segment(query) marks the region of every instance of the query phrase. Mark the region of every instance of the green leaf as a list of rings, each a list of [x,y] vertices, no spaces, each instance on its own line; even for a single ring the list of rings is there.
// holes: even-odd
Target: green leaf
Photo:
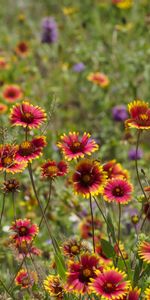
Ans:
[[[108,213],[106,217],[107,219],[107,231],[109,236],[110,234],[112,238],[114,243],[116,242],[115,233],[115,231],[112,221],[110,214]]]
[[[101,240],[102,249],[104,253],[107,257],[108,258],[113,258],[115,256],[115,252],[113,247],[110,243],[109,241],[102,239]]]
[[[139,276],[141,272],[142,268],[143,262],[144,261],[140,260],[138,261],[137,262],[137,263],[135,267],[134,275],[133,280],[133,286],[134,288],[137,284],[139,280]]]
[[[58,273],[61,279],[64,281],[66,277],[66,270],[64,260],[61,254],[55,254],[55,260],[57,268]]]

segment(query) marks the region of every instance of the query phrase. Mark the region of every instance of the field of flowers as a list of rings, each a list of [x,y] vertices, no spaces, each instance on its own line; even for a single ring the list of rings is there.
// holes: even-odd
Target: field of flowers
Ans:
[[[150,150],[150,34],[150,0],[144,0],[25,0],[0,0],[0,21],[0,188],[0,300],[46,300],[50,299],[57,300],[150,300]]]

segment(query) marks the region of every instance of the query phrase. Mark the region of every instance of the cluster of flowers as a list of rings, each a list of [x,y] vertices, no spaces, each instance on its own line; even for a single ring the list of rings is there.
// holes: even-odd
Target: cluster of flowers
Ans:
[[[133,187],[130,181],[129,174],[120,164],[113,160],[103,164],[98,160],[91,158],[87,158],[87,156],[98,150],[99,146],[95,141],[88,133],[84,133],[82,137],[76,132],[71,132],[67,135],[63,134],[57,145],[64,157],[64,160],[57,162],[53,160],[47,160],[41,166],[41,176],[49,180],[53,180],[68,173],[70,168],[72,173],[70,181],[73,187],[75,193],[89,199],[91,211],[91,219],[88,229],[84,223],[84,231],[92,231],[93,247],[93,251],[81,242],[76,240],[69,240],[62,245],[64,257],[69,257],[66,262],[66,277],[63,281],[59,275],[49,275],[44,281],[44,286],[51,296],[55,296],[59,299],[63,299],[63,295],[67,293],[87,296],[89,294],[96,295],[108,299],[126,300],[129,299],[136,300],[140,299],[141,287],[133,285],[131,278],[129,276],[126,261],[128,257],[123,245],[120,240],[120,228],[119,230],[118,239],[113,237],[112,230],[112,226],[107,223],[107,216],[102,212],[109,233],[110,245],[115,253],[113,258],[108,256],[103,249],[103,245],[100,244],[101,239],[101,235],[94,234],[94,229],[101,229],[101,222],[93,218],[92,203],[93,199],[101,212],[101,210],[97,196],[101,195],[106,202],[117,204],[120,212],[122,204],[126,204],[132,200]],[[0,146],[0,170],[6,174],[11,173],[23,172],[24,168],[31,165],[32,160],[37,158],[43,153],[43,149],[46,145],[45,137],[42,136],[29,140],[29,130],[37,128],[46,120],[46,113],[39,107],[31,105],[28,101],[14,106],[11,111],[10,117],[10,121],[13,126],[20,126],[24,128],[25,138],[20,145],[12,145],[8,144]],[[19,254],[23,260],[31,255],[40,255],[40,250],[33,245],[34,240],[39,230],[37,224],[32,224],[30,219],[20,219],[14,221],[10,229],[13,233],[10,240],[12,245]],[[127,128],[137,128],[140,134],[145,129],[150,129],[150,109],[148,103],[137,100],[129,105],[129,113],[131,117],[125,123]],[[20,270],[15,279],[16,284],[23,288],[28,288],[38,283],[38,274],[24,268]],[[147,240],[140,242],[138,238],[137,253],[141,261],[146,264],[150,264],[150,242]],[[16,179],[7,179],[4,183],[4,192],[14,192],[18,185]],[[144,223],[149,215],[149,197],[146,197],[143,208],[145,207],[145,214]],[[150,287],[141,292],[145,299],[150,299]],[[121,259],[126,269],[126,273],[117,267],[119,258]],[[144,273],[145,264],[139,274],[139,281]],[[76,164],[72,166],[70,162],[75,160]],[[145,191],[149,191],[149,187],[146,187]],[[138,222],[139,218],[135,220]]]

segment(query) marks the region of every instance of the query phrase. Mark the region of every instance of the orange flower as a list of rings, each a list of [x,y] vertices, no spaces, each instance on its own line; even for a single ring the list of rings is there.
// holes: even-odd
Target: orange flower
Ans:
[[[23,93],[21,89],[18,85],[14,84],[10,84],[12,85],[7,85],[5,86],[3,91],[3,95],[2,95],[5,100],[10,103],[12,103],[18,100],[21,100],[22,96],[23,98]]]
[[[5,58],[4,57],[0,57],[0,70],[4,70],[8,68],[8,64]]]
[[[29,49],[28,44],[24,41],[22,41],[18,43],[15,49],[16,54],[20,56],[21,57],[26,57],[29,53]]]
[[[90,73],[87,78],[88,80],[102,87],[103,88],[107,87],[108,86],[110,82],[109,79],[104,73],[97,72],[95,73]]]
[[[2,114],[6,112],[8,108],[7,105],[0,103],[0,114]]]

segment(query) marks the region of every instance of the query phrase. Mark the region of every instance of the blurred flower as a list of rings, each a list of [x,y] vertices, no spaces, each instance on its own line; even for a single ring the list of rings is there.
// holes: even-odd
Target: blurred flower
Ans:
[[[126,106],[122,105],[117,105],[113,107],[112,112],[113,119],[116,121],[120,121],[120,122],[124,121],[128,118],[128,114],[126,108]]]
[[[140,148],[136,150],[136,148],[131,148],[128,153],[128,158],[131,160],[140,160],[143,156],[143,152]]]
[[[140,243],[138,248],[138,252],[140,259],[141,259],[145,262],[149,264],[150,264],[150,243],[145,241],[144,241]]]
[[[133,190],[133,186],[126,180],[119,178],[115,178],[117,179],[112,179],[108,180],[104,188],[104,190],[103,195],[105,200],[109,202],[114,202],[122,204],[125,204],[131,201],[132,194]]]
[[[123,296],[126,296],[127,293],[129,288],[129,281],[125,281],[126,274],[123,272],[117,269],[109,269],[104,271],[102,272],[104,273],[97,272],[97,277],[90,283],[90,287],[92,292],[96,293],[97,296],[101,296],[107,300],[116,299],[123,299]]]
[[[122,9],[126,9],[130,8],[133,4],[133,0],[112,0],[112,3],[116,5],[118,8]]]
[[[86,252],[88,249],[83,243],[83,242],[76,239],[70,239],[66,241],[65,241],[62,246],[62,249],[65,256],[66,258],[66,256],[71,258],[72,257],[80,255],[82,252]]]
[[[117,256],[119,257],[123,257],[124,259],[128,259],[128,255],[124,247],[124,243],[123,245],[122,242],[119,241],[119,246],[117,242],[114,246],[114,249],[116,253]]]
[[[45,177],[50,179],[50,178],[52,179],[53,177],[53,179],[58,176],[65,176],[63,175],[67,174],[68,170],[68,166],[66,162],[65,161],[61,161],[57,163],[56,161],[48,160],[41,166],[42,176],[43,177]]]
[[[54,18],[52,17],[47,17],[43,19],[42,24],[42,35],[41,39],[42,43],[55,43],[57,41],[58,37],[58,31],[56,22]]]
[[[70,292],[78,294],[82,294],[90,293],[89,284],[91,280],[91,279],[96,277],[96,273],[95,272],[98,268],[99,270],[99,259],[97,255],[91,254],[86,253],[81,255],[80,260],[79,262],[75,262],[71,260],[69,262],[67,274],[67,283],[65,287],[66,292]]]
[[[30,141],[23,141],[18,147],[16,155],[17,161],[23,162],[21,161],[27,162],[32,161],[32,160],[37,158],[42,155],[43,148],[47,145],[46,141],[46,137],[44,136],[39,136],[41,137],[37,137]]]
[[[104,73],[97,72],[95,73],[90,73],[87,78],[88,80],[102,87],[103,88],[107,87],[108,86],[110,82],[109,79]]]
[[[78,73],[82,72],[85,68],[85,67],[84,63],[80,62],[75,64],[74,63],[72,70],[73,68],[73,71]]]
[[[107,177],[110,179],[114,178],[118,178],[119,177],[125,179],[129,179],[129,175],[127,170],[123,168],[121,164],[116,162],[116,160],[113,160],[106,162],[103,166],[104,171],[107,173]]]
[[[18,43],[15,49],[16,54],[20,56],[21,57],[26,57],[27,56],[29,52],[29,48],[27,42],[23,41],[22,41]]]
[[[70,161],[70,160],[75,159],[80,157],[84,157],[84,155],[91,155],[91,153],[96,151],[97,149],[98,151],[98,146],[94,140],[95,139],[90,138],[90,134],[88,133],[84,133],[82,137],[80,138],[78,132],[69,132],[68,136],[65,134],[61,136],[61,141],[57,143],[58,149],[59,147],[62,151],[66,159]]]
[[[62,8],[63,14],[67,16],[72,15],[78,11],[78,9],[77,8],[72,6],[67,6],[69,7],[64,7]]]
[[[28,102],[22,102],[22,104],[17,104],[12,108],[10,116],[10,121],[12,125],[26,127],[31,129],[34,128],[38,128],[46,119],[46,114],[44,110],[37,106],[34,106]]]
[[[126,32],[130,31],[133,27],[133,23],[129,22],[131,23],[119,24],[118,23],[115,27],[116,30],[122,32],[126,33]]]
[[[35,272],[23,269],[21,269],[18,273],[15,279],[15,281],[16,285],[21,287],[23,289],[27,289],[31,287],[36,283],[37,283],[38,280],[37,275]]]
[[[34,246],[27,243],[25,242],[27,241],[20,242],[19,244],[15,242],[12,240],[10,245],[12,249],[14,252],[14,254],[17,260],[22,260],[25,256],[30,258],[33,255],[37,256],[41,256],[42,252],[40,249]]]
[[[84,239],[87,239],[92,237],[92,225],[91,216],[87,216],[87,217],[82,219],[81,223],[79,225],[81,237]],[[97,230],[98,231],[101,232],[102,226],[103,225],[101,221],[97,218],[95,216],[94,220],[94,224],[95,234]]]
[[[10,84],[12,85],[8,85],[4,86],[3,93],[2,95],[5,100],[10,103],[16,102],[17,100],[21,100],[22,96],[23,98],[23,93],[21,89],[18,85],[14,84]]]
[[[5,180],[3,184],[3,191],[7,193],[11,192],[12,193],[16,192],[17,190],[18,192],[19,186],[19,182],[15,179],[8,179],[10,180]]]
[[[125,121],[126,128],[127,127],[136,128],[141,130],[142,129],[150,129],[150,111],[149,104],[143,101],[139,100],[136,100],[132,102],[128,105],[128,107],[131,118]]]
[[[48,276],[47,276],[43,283],[44,285],[45,290],[51,295],[49,296],[57,297],[57,299],[63,299],[63,292],[64,292],[62,284],[61,284],[59,275],[50,275]]]
[[[100,193],[102,193],[104,185],[106,181],[106,174],[103,170],[103,168],[100,164],[99,162],[92,160],[86,159],[82,159],[77,165],[75,169],[75,171],[72,177],[74,189],[76,193],[81,194],[85,197],[89,197],[91,195],[97,195]]]
[[[145,290],[144,294],[145,296],[145,300],[149,300],[150,298],[150,287],[149,287]]]
[[[18,15],[18,21],[22,23],[24,22],[26,18],[24,14],[22,13]]]
[[[8,108],[7,105],[0,103],[0,115],[6,112]]]
[[[38,233],[39,230],[37,225],[36,224],[32,224],[30,219],[19,219],[12,223],[12,226],[10,226],[10,231],[16,232],[12,235],[11,236],[11,240],[15,241],[16,243],[21,244],[23,242],[30,243],[33,239]]]
[[[139,300],[140,298],[140,294],[141,290],[139,288],[136,287],[132,289],[131,287],[130,289],[126,296],[123,297],[122,300]]]
[[[16,158],[17,146],[12,145],[8,144],[4,144],[6,145],[0,145],[0,171],[4,171],[8,173],[18,173],[23,171],[27,165],[26,163],[22,162],[18,162]]]
[[[5,57],[1,57],[0,55],[0,70],[3,70],[8,69],[8,65],[9,66]]]

